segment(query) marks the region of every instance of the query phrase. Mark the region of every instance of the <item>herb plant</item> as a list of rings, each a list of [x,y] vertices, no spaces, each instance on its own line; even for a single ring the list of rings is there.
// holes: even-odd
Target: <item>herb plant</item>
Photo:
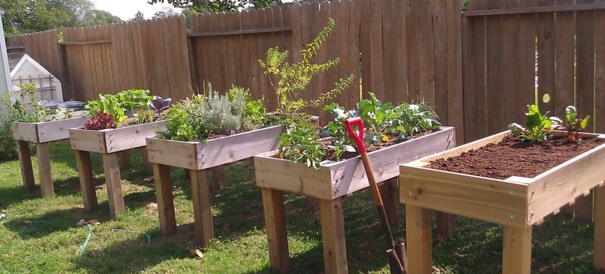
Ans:
[[[588,123],[590,115],[584,117],[578,116],[575,106],[567,106],[566,109],[565,121],[564,122],[560,119],[556,117],[551,117],[551,120],[555,126],[555,129],[558,129],[567,131],[567,137],[569,141],[576,142],[580,141],[579,132],[585,129]]]
[[[117,94],[100,94],[98,100],[89,101],[84,109],[87,114],[91,116],[95,116],[101,112],[112,115],[114,123],[119,127],[125,124],[127,120],[136,123],[149,122],[155,119],[149,119],[150,114],[142,111],[148,108],[148,103],[154,99],[149,93],[149,90],[135,89],[119,91]],[[127,113],[128,112],[137,118],[135,119],[128,120],[129,117]],[[163,110],[162,110],[157,112],[158,116]],[[166,102],[162,101],[163,105]]]
[[[259,117],[261,113],[265,113],[264,105],[261,100],[254,100],[247,90],[234,86],[227,94],[222,95],[212,89],[211,85],[209,85],[206,94],[195,95],[190,99],[188,98],[172,106],[166,113],[166,123],[167,131],[158,132],[158,137],[178,141],[205,141],[211,134],[232,134],[239,131],[255,129],[264,126],[264,121]]]
[[[516,123],[511,123],[508,127],[514,135],[524,141],[535,142],[540,142],[547,141],[549,137],[551,130],[552,122],[547,116],[548,112],[543,115],[540,112],[537,105],[533,104],[528,106],[528,111],[526,114],[526,118],[525,127],[522,126]]]
[[[317,132],[314,127],[314,126],[308,123],[303,122],[301,123],[294,123],[288,126],[287,127],[285,133],[281,134],[278,138],[280,140],[280,144],[278,152],[280,157],[295,162],[307,163],[306,165],[317,170],[319,169],[321,160],[324,155],[325,154],[317,137]]]

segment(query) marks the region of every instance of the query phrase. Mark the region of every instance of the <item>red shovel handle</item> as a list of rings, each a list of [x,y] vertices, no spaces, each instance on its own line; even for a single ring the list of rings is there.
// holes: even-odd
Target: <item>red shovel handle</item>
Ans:
[[[362,119],[359,117],[354,117],[356,118],[351,118],[344,121],[345,126],[350,137],[354,140],[357,145],[359,154],[360,153],[364,153],[367,151],[364,142],[364,128]],[[356,134],[352,127],[356,125],[357,126],[359,133],[359,135]]]

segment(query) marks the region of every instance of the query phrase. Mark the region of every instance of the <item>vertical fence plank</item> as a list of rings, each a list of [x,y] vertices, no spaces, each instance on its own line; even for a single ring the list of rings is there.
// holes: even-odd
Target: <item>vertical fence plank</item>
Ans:
[[[360,0],[360,15],[361,19],[360,24],[360,42],[361,60],[362,92],[361,97],[364,98],[368,96],[364,95],[372,91],[372,72],[371,61],[373,58],[373,53],[371,49],[371,19],[369,11],[371,7],[371,0]]]
[[[447,84],[447,76],[448,72],[447,59],[447,18],[446,13],[447,5],[447,1],[440,1],[432,1],[431,13],[432,21],[432,38],[433,42],[432,49],[433,62],[434,99],[434,104],[436,112],[444,123],[447,121],[448,110],[449,106],[447,93],[449,88]]]
[[[361,71],[360,54],[361,51],[360,46],[360,27],[361,17],[360,12],[361,2],[357,0],[348,1],[348,0],[345,2],[348,7],[348,12],[344,10],[349,16],[349,20],[348,27],[349,25],[347,42],[348,48],[348,66],[345,74],[341,74],[341,77],[345,77],[349,74],[353,74],[355,78],[354,81],[346,92],[348,104],[346,105],[350,108],[354,107],[359,101],[361,97],[361,81],[362,76],[360,72]]]
[[[594,32],[595,34],[595,51],[596,55],[595,62],[596,65],[595,70],[595,112],[593,118],[592,118],[595,124],[594,132],[605,133],[605,35],[603,35],[605,32],[605,11],[596,11]]]
[[[594,29],[595,11],[578,11],[576,15],[576,85],[575,102],[578,112],[584,115],[590,115],[594,117],[593,111],[594,101]],[[585,4],[594,3],[594,0],[575,0],[579,4]],[[586,131],[592,131],[594,128],[591,121],[587,127]]]
[[[464,138],[463,95],[463,90],[462,83],[463,79],[462,41],[462,23],[460,15],[461,9],[461,0],[447,1],[446,36],[447,49],[446,56],[447,72],[446,87],[443,92],[436,95],[439,96],[447,96],[448,107],[446,121],[447,125],[456,127],[456,138],[457,144],[463,144],[465,140]]]
[[[556,66],[555,71],[555,95],[554,116],[563,117],[565,113],[565,107],[574,104],[574,55],[574,12],[559,12],[556,14],[555,25],[555,62]],[[573,4],[573,0],[555,0],[556,5],[560,5]]]
[[[505,126],[514,121],[518,122],[524,122],[526,118],[525,114],[527,110],[526,104],[530,104],[535,103],[536,87],[535,79],[536,73],[536,31],[537,23],[535,14],[521,14],[518,18],[517,33],[516,54],[520,61],[517,69],[513,68],[519,77],[510,80],[518,82],[517,89],[513,91],[512,101],[510,104],[512,111],[509,116]],[[519,1],[519,6],[524,7],[534,7],[536,4],[535,0]],[[502,130],[507,129],[504,126]]]
[[[537,38],[538,58],[538,66],[537,70],[538,80],[538,104],[541,111],[546,112],[554,113],[555,101],[554,91],[555,89],[555,52],[554,25],[555,13],[541,13],[537,15],[537,29],[536,34]],[[537,2],[539,6],[549,6],[553,4],[551,0],[541,0]],[[545,101],[545,96],[546,94],[549,100]]]
[[[372,82],[370,88],[367,92],[374,92],[379,100],[385,100],[385,89],[383,75],[384,74],[382,64],[384,63],[383,40],[383,23],[381,18],[383,17],[383,6],[386,1],[380,0],[371,0],[370,9],[368,12],[370,12],[370,49],[372,53],[372,57],[369,61],[371,66],[370,73]]]

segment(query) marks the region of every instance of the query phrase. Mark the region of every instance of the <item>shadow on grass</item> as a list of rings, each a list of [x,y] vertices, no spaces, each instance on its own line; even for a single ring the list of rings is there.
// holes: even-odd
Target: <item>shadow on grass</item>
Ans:
[[[65,210],[60,210],[52,211],[40,216],[25,217],[14,219],[9,219],[2,224],[10,230],[17,233],[22,239],[37,238],[41,238],[56,232],[65,231],[72,227],[76,227],[80,219],[90,220],[91,219],[96,219],[102,223],[110,220],[107,203],[101,204],[101,209],[107,208],[107,211],[100,210],[96,210],[92,212],[88,212],[82,208],[73,208]]]
[[[22,202],[26,200],[40,198],[40,191],[39,186],[29,192],[24,186],[13,186],[11,187],[6,187],[0,188],[0,209],[5,209],[14,204]]]
[[[72,262],[75,266],[74,270],[80,271],[85,268],[87,273],[139,273],[164,261],[191,257],[190,253],[177,244],[169,243],[165,243],[161,245],[153,244],[149,247],[143,237],[137,237],[137,239],[122,241],[114,244],[107,248],[96,250],[92,249],[88,250],[81,256],[74,258]]]

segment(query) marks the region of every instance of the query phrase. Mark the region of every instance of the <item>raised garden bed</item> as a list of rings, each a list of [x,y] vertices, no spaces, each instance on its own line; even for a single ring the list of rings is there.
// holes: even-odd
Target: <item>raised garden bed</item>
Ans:
[[[149,123],[123,127],[113,129],[93,130],[88,130],[81,128],[73,128],[69,130],[69,135],[71,146],[75,153],[82,193],[86,210],[90,211],[99,207],[94,187],[92,169],[90,159],[90,152],[102,153],[103,164],[108,193],[110,212],[113,217],[125,209],[121,185],[121,177],[117,154],[116,153],[146,146],[145,138],[155,135],[155,131],[159,129],[165,129],[165,121],[158,121]]]
[[[503,273],[530,273],[531,261],[531,246],[532,226],[541,223],[546,216],[558,212],[561,207],[573,202],[576,198],[589,193],[591,189],[596,189],[595,202],[595,230],[594,265],[601,270],[605,270],[605,188],[603,184],[605,177],[605,142],[585,152],[533,176],[522,177],[526,174],[507,175],[499,179],[476,175],[465,174],[431,168],[431,163],[441,165],[445,161],[449,162],[448,158],[475,152],[489,144],[496,144],[509,136],[510,130],[440,153],[435,154],[400,166],[400,198],[402,203],[406,204],[406,227],[408,249],[414,252],[408,252],[410,273],[430,273],[432,268],[431,226],[430,211],[436,210],[504,225]],[[593,137],[605,141],[605,135],[593,134],[583,134],[584,138]],[[493,161],[493,170],[498,171],[502,169]],[[508,158],[522,160],[518,155],[509,155]]]
[[[319,199],[325,266],[326,273],[347,273],[347,263],[342,206],[342,198],[357,191],[369,186],[361,160],[359,156],[337,162],[323,162],[317,172],[303,163],[296,163],[275,157],[278,151],[271,151],[254,157],[256,184],[262,189],[265,220],[269,246],[270,263],[272,268],[281,272],[287,272],[290,265],[285,223],[285,212],[283,198],[283,191],[311,196]],[[377,182],[383,182],[397,177],[399,164],[409,162],[431,154],[452,148],[456,145],[454,127],[441,127],[440,130],[399,144],[368,153],[374,168],[375,175]]]
[[[54,189],[52,176],[49,149],[49,142],[67,139],[69,138],[69,128],[81,127],[88,117],[83,117],[81,112],[71,113],[74,118],[52,121],[32,123],[16,122],[11,128],[14,139],[16,140],[22,178],[24,187],[30,190],[35,187],[35,183],[31,158],[31,151],[29,145],[30,142],[36,144],[36,154],[38,161],[38,169],[40,181],[41,194],[43,197],[54,194]]]
[[[210,188],[207,178],[207,173],[209,169],[252,157],[257,154],[276,149],[279,143],[276,139],[283,131],[283,126],[272,126],[264,128],[200,142],[194,141],[187,142],[153,138],[147,138],[148,161],[153,165],[154,176],[160,223],[160,229],[163,235],[169,235],[176,232],[176,221],[173,201],[172,184],[170,178],[170,166],[186,169],[189,175],[191,188],[194,213],[194,221],[197,245],[205,247],[214,234],[210,200]]]

